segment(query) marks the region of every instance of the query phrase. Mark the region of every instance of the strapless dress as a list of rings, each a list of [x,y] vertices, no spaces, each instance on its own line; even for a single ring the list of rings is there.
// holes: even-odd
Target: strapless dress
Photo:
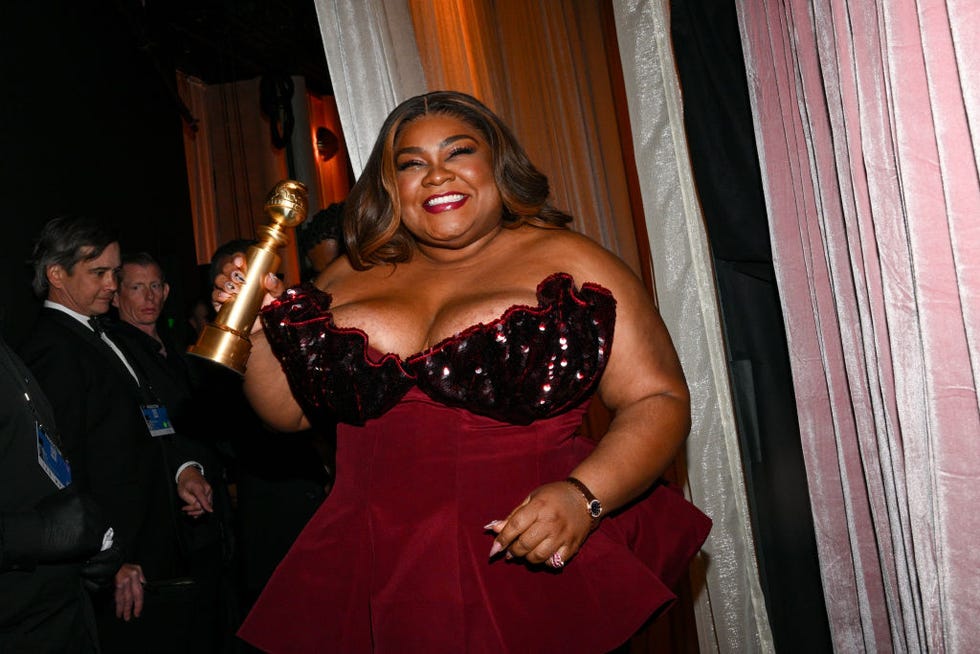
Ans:
[[[263,311],[264,331],[297,399],[311,421],[337,420],[337,475],[333,489],[272,576],[238,634],[266,652],[421,652],[432,653],[606,652],[625,642],[648,618],[670,605],[676,596],[670,591],[706,538],[711,521],[671,486],[659,483],[635,501],[605,518],[563,570],[500,558],[487,559],[494,535],[483,527],[492,520],[505,518],[536,486],[564,478],[595,446],[578,430],[613,346],[616,301],[605,288],[588,283],[577,289],[569,275],[557,272],[538,285],[538,306],[514,306],[492,323],[476,325],[406,359],[372,350],[364,331],[334,326],[328,296],[309,284],[291,289]]]

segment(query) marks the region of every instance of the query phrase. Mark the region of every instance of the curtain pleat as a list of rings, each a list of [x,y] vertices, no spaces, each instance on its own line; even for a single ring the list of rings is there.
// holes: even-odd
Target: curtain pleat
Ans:
[[[212,254],[219,244],[216,237],[217,227],[216,205],[213,186],[204,182],[213,178],[213,166],[211,162],[211,147],[207,138],[198,134],[208,133],[209,121],[207,114],[207,87],[200,80],[178,72],[177,83],[179,95],[197,120],[196,131],[184,126],[183,132],[185,160],[188,173],[189,195],[194,226],[195,251],[197,265],[208,264]]]
[[[975,617],[980,599],[979,551],[969,545],[980,531],[973,506],[978,495],[980,414],[977,401],[977,311],[980,195],[975,140],[980,77],[968,43],[976,45],[980,15],[975,4],[937,0],[762,2],[739,0],[738,7],[769,215],[774,259],[784,308],[827,607],[837,651],[977,651],[980,635]]]

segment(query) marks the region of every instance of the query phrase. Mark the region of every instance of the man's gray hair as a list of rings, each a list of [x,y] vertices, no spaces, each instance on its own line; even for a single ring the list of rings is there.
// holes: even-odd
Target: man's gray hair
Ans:
[[[42,229],[34,248],[31,262],[34,269],[32,288],[38,298],[45,299],[49,291],[49,283],[47,277],[47,269],[53,265],[59,265],[71,275],[76,264],[80,262],[98,258],[110,244],[118,241],[116,231],[108,225],[89,217],[77,215],[63,215],[48,221]]]

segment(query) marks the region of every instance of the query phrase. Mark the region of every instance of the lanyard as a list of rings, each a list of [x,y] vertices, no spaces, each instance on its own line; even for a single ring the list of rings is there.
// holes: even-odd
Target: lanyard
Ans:
[[[37,386],[26,365],[17,363],[12,352],[5,343],[0,342],[0,348],[5,366],[15,379],[22,396],[33,416],[36,423],[45,428],[46,433],[50,434],[55,444],[60,446],[60,439],[55,431],[49,427],[39,414],[31,397],[31,387]]]

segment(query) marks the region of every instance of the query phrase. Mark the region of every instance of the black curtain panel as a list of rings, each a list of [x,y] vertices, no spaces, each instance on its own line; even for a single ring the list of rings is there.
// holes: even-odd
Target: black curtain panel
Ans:
[[[741,450],[762,583],[777,651],[832,652],[822,589],[783,321],[774,271],[735,6],[730,0],[674,0],[671,4],[671,30],[684,101],[685,122],[694,173],[714,259]]]

